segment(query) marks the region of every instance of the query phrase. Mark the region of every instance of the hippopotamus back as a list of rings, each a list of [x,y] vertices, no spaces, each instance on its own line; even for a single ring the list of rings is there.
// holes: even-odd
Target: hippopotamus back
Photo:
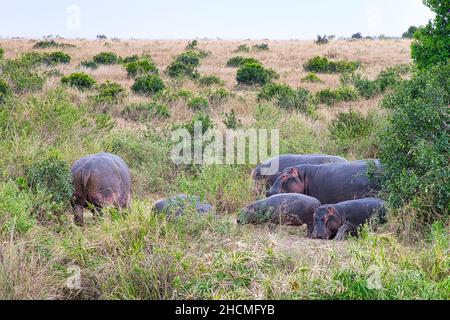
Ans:
[[[315,154],[298,155],[292,154],[280,155],[282,156],[275,157],[264,162],[259,165],[252,171],[252,175],[253,179],[258,180],[263,180],[267,183],[267,187],[271,187],[277,179],[281,173],[283,171],[287,168],[299,165],[309,164],[313,165],[317,165],[331,163],[347,162],[347,160],[338,156]],[[264,171],[270,168],[275,168],[275,172],[268,175],[264,175]]]
[[[335,163],[320,165],[302,165],[292,168],[298,172],[288,177],[286,183],[296,187],[289,188],[285,192],[298,192],[292,190],[301,190],[299,193],[305,194],[316,198],[322,203],[338,203],[344,201],[364,198],[369,196],[380,189],[380,185],[375,180],[369,177],[370,169],[373,164],[377,171],[382,170],[381,164],[379,160],[363,160],[343,163]],[[267,193],[268,197],[269,196],[283,192],[283,178],[281,175]],[[293,171],[291,168],[285,171]]]
[[[298,226],[306,224],[308,228],[308,234],[311,234],[313,226],[313,216],[314,210],[322,204],[318,200],[312,197],[300,194],[279,194],[256,202],[241,210],[237,222],[240,224],[256,224],[268,222],[276,224],[280,224]]]
[[[74,163],[71,169],[74,188],[74,203],[75,207],[82,208],[87,206],[87,204],[91,204],[97,207],[102,207],[106,205],[112,205],[121,208],[128,206],[131,195],[131,177],[130,172],[125,162],[119,157],[115,155],[107,153],[100,153],[98,154],[90,155],[80,159]]]
[[[165,212],[176,216],[180,216],[184,214],[186,210],[190,207],[194,208],[198,214],[204,215],[212,212],[213,208],[210,204],[205,201],[201,201],[200,197],[196,196],[188,195],[184,194],[180,194],[169,198],[160,200],[154,203],[154,207],[155,211],[160,212]]]

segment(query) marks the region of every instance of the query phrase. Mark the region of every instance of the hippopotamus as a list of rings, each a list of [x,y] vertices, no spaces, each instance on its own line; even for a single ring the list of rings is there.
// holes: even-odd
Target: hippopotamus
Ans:
[[[268,197],[280,193],[298,193],[308,195],[318,199],[322,203],[338,203],[344,201],[365,198],[380,190],[380,184],[374,177],[383,169],[379,160],[362,160],[350,162],[326,164],[320,165],[302,165],[293,167],[285,170],[266,194]]]
[[[376,216],[379,223],[383,223],[386,211],[383,200],[376,198],[365,198],[363,199],[347,201],[336,204],[328,204],[317,208],[314,214],[314,226],[313,237],[320,239],[332,239],[334,238],[339,241],[344,240],[349,233],[354,236],[357,236],[358,227],[366,223],[372,218]]]
[[[156,212],[164,212],[178,216],[183,215],[186,209],[193,208],[198,214],[205,215],[212,212],[213,208],[210,204],[204,201],[201,201],[200,197],[196,196],[188,195],[184,194],[181,194],[165,199],[160,200],[154,203],[154,208]]]
[[[329,163],[334,163],[347,162],[347,160],[343,158],[336,156],[315,154],[299,155],[291,154],[281,155],[282,156],[275,157],[264,162],[257,166],[252,172],[252,178],[257,181],[262,180],[266,183],[267,188],[270,188],[275,182],[284,170],[290,167],[306,164],[317,165]]]
[[[117,208],[124,208],[128,206],[131,198],[131,174],[124,160],[117,156],[109,153],[97,153],[99,154],[90,155],[80,159],[73,164],[71,169],[74,188],[74,194],[72,203],[75,213],[75,222],[78,224],[83,224],[83,209],[90,204],[95,208],[101,208],[107,205],[111,205]]]
[[[321,206],[319,200],[309,196],[298,194],[279,194],[256,202],[242,209],[237,220],[238,224],[256,224],[268,222],[276,224],[281,224],[294,226],[307,225],[308,235],[311,235],[313,230],[313,218],[314,210]]]

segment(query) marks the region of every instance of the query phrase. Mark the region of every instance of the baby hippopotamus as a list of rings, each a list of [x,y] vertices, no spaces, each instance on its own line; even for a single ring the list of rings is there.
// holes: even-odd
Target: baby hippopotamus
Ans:
[[[295,226],[307,224],[308,236],[311,236],[313,229],[313,216],[315,209],[321,206],[321,203],[315,198],[299,194],[279,194],[256,202],[242,209],[237,220],[238,224],[257,224],[269,222],[276,224],[281,224]]]
[[[295,155],[297,154],[288,154],[275,157],[264,162],[257,166],[252,172],[252,179],[259,181],[264,181],[269,189],[285,169],[295,166],[300,165],[306,164],[317,165],[330,163],[347,162],[347,160],[338,156],[315,154]]]
[[[131,174],[125,162],[119,157],[115,155],[107,153],[97,153],[99,154],[90,155],[78,160],[73,164],[71,169],[74,188],[74,195],[72,203],[75,213],[75,222],[78,224],[83,224],[83,208],[88,207],[89,204],[97,208],[101,208],[107,205],[111,205],[120,208],[124,208],[128,206],[131,198]]]
[[[154,208],[156,212],[165,212],[173,215],[177,217],[183,215],[186,210],[193,209],[198,213],[202,215],[205,215],[212,212],[213,208],[210,204],[204,201],[201,201],[200,197],[196,196],[188,195],[184,194],[180,194],[169,198],[160,200],[154,203]]]
[[[282,193],[298,193],[308,195],[318,199],[322,203],[338,203],[344,201],[364,198],[379,190],[380,186],[376,178],[382,168],[381,164],[379,160],[363,160],[359,161],[318,165],[301,165],[286,169],[267,193],[267,196]]]
[[[377,218],[379,223],[383,223],[386,211],[383,200],[376,198],[367,198],[363,199],[342,202],[337,204],[330,204],[319,207],[314,214],[314,226],[313,237],[320,239],[333,239],[340,241],[344,240],[349,233],[353,236],[357,236],[358,227],[366,223],[373,218]]]

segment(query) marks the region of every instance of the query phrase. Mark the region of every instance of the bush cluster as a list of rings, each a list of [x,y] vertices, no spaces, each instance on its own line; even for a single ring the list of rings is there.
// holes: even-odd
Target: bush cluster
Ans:
[[[302,82],[317,83],[323,83],[323,82],[315,73],[311,72],[309,72],[306,76],[301,79]]]
[[[203,76],[198,79],[199,84],[203,86],[222,85],[224,84],[224,81],[217,76],[211,75],[209,76]]]
[[[155,74],[150,74],[152,75],[147,75],[136,78],[134,83],[131,88],[135,93],[143,94],[148,95],[153,95],[165,89],[165,85],[164,83],[159,76]]]
[[[341,102],[355,101],[359,99],[358,91],[352,87],[348,86],[343,86],[336,89],[323,89],[316,93],[316,97],[319,102],[324,104],[331,105]]]
[[[255,58],[251,57],[247,57],[238,56],[234,57],[233,57],[228,60],[226,66],[229,67],[240,67],[246,64],[247,63],[253,63],[262,64],[260,61]]]
[[[93,97],[95,103],[100,104],[116,104],[122,101],[126,97],[126,92],[124,88],[119,84],[114,82],[107,81],[98,87],[98,94]]]
[[[59,48],[74,48],[75,46],[71,44],[61,43],[57,42],[53,40],[45,40],[43,41],[39,41],[33,45],[33,48],[36,49],[40,49]]]
[[[93,61],[98,64],[108,65],[120,63],[120,58],[116,53],[110,52],[100,52],[100,53],[96,55],[93,57]]]
[[[268,69],[264,67],[258,63],[246,63],[238,69],[236,77],[238,84],[243,85],[264,85],[279,77],[277,73],[272,69]]]
[[[168,67],[166,71],[169,76],[174,78],[186,76],[192,78],[198,78],[197,68],[200,64],[200,58],[197,52],[193,51],[186,51],[175,58],[172,62]]]
[[[126,65],[126,69],[128,76],[134,78],[138,76],[140,76],[152,74],[157,74],[159,73],[158,69],[154,63],[151,60],[147,59],[141,59],[136,61],[127,63]]]
[[[81,90],[91,89],[94,85],[96,82],[92,77],[85,73],[81,72],[78,72],[65,76],[61,79],[61,82],[66,85],[73,87],[75,87]]]
[[[4,79],[8,81],[12,90],[16,93],[21,94],[41,90],[46,80],[45,74],[35,68],[42,62],[42,56],[38,54],[26,54],[14,60],[7,59],[0,64],[3,74]]]
[[[154,102],[146,102],[144,103],[137,103],[128,105],[123,111],[122,114],[125,118],[134,121],[146,122],[156,116],[164,118],[170,118],[170,113],[169,108],[167,105]]]
[[[305,62],[304,67],[305,71],[311,72],[324,73],[335,73],[352,72],[357,70],[361,66],[361,62],[351,61],[344,61],[346,60],[338,61],[331,61],[324,57],[317,56]]]
[[[11,94],[11,90],[7,82],[4,80],[0,78],[0,104],[4,102],[7,96],[8,96]]]

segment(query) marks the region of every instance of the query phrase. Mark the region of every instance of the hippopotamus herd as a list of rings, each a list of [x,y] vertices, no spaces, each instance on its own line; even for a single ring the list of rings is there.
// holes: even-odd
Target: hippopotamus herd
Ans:
[[[327,155],[294,155],[288,154],[271,159],[256,167],[252,172],[252,178],[256,181],[263,181],[267,189],[266,198],[249,205],[241,210],[237,220],[237,224],[254,224],[269,223],[296,226],[307,225],[307,236],[319,239],[329,239],[344,240],[348,234],[356,236],[359,227],[376,217],[379,223],[384,222],[385,209],[383,200],[373,197],[380,189],[380,185],[370,178],[369,170],[370,166],[380,173],[383,169],[379,160],[348,161],[340,157]],[[83,224],[83,208],[90,208],[94,212],[108,205],[125,209],[131,202],[131,174],[124,160],[117,156],[109,153],[99,153],[76,160],[71,169],[74,191],[72,202],[76,224]],[[177,217],[183,215],[188,209],[202,216],[214,211],[211,205],[197,196],[182,194],[154,202],[154,211]]]
[[[253,178],[258,181],[265,178],[260,177],[261,168],[269,168],[274,162],[279,164],[279,172],[270,172],[266,178],[266,186],[270,187],[266,194],[267,198],[251,205],[242,210],[237,223],[256,223],[267,222],[289,224],[290,219],[277,219],[278,216],[297,217],[295,225],[307,224],[308,236],[320,239],[329,239],[344,240],[348,233],[356,237],[358,227],[376,216],[381,224],[384,220],[385,212],[383,200],[373,197],[380,189],[380,184],[371,177],[375,174],[368,172],[372,169],[377,173],[382,172],[383,168],[379,160],[371,160],[349,161],[338,157],[322,155],[287,155],[267,161],[256,168],[252,173]],[[291,167],[284,167],[285,163],[294,163],[299,161]],[[295,194],[306,196],[302,198],[293,198]],[[243,220],[242,216],[248,218]]]

